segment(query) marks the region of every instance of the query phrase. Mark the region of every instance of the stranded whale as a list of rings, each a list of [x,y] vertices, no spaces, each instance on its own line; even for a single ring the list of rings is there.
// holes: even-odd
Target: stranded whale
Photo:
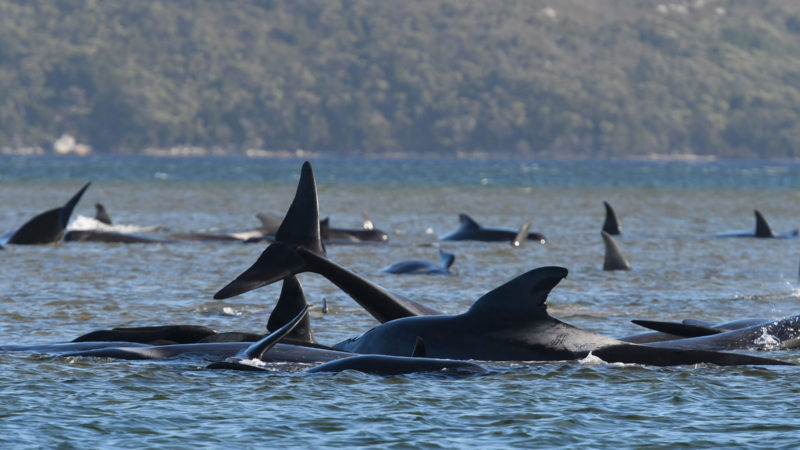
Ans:
[[[310,373],[331,372],[338,372],[346,370],[354,370],[366,373],[385,375],[390,375],[425,372],[442,372],[462,374],[475,374],[486,373],[485,369],[473,362],[444,359],[428,358],[421,339],[417,339],[409,356],[363,355],[341,354],[339,358],[335,358],[305,371]],[[262,370],[264,363],[264,355],[269,351],[285,336],[292,331],[303,318],[307,317],[308,306],[304,306],[296,316],[281,327],[262,339],[223,361],[210,364],[207,368],[214,369],[226,369],[252,371]]]
[[[501,241],[512,242],[518,238],[519,230],[507,228],[483,227],[465,213],[459,214],[460,227],[454,231],[439,237],[439,240],[446,241],[459,241],[468,240],[494,242]],[[535,232],[527,232],[527,239],[543,244],[547,241],[542,234]],[[525,224],[529,227],[529,223]]]
[[[717,324],[693,320],[686,320],[682,322],[673,322],[638,320],[632,321],[637,324],[656,331],[652,333],[645,333],[621,338],[622,341],[641,343],[651,346],[713,350],[751,349],[758,350],[771,350],[792,349],[800,347],[800,315],[775,320],[761,319],[749,319]]]
[[[322,240],[325,244],[356,244],[365,243],[388,242],[389,236],[385,231],[375,228],[373,223],[366,211],[362,211],[363,220],[361,229],[355,229],[335,228],[330,226],[330,219],[326,217],[325,219],[320,220],[320,232]],[[264,224],[265,235],[274,236],[279,228],[283,218],[272,214],[266,214],[260,213],[258,216]]]
[[[780,361],[743,355],[703,351],[648,347],[627,343],[576,328],[547,315],[545,300],[549,292],[567,273],[566,269],[558,267],[545,267],[529,271],[484,295],[465,314],[421,316],[409,308],[407,303],[386,295],[382,290],[326,259],[319,234],[318,207],[315,182],[310,164],[306,162],[303,166],[295,198],[276,236],[276,242],[267,247],[254,264],[216,294],[214,298],[227,298],[271,283],[304,271],[321,273],[355,298],[376,317],[383,323],[359,337],[338,343],[334,348],[351,352],[401,356],[406,355],[418,337],[423,340],[429,357],[465,360],[527,360],[546,361],[584,358],[590,353],[608,362],[639,363],[659,365],[691,364],[705,362],[722,365],[745,364],[788,364]],[[360,301],[347,289],[359,291]],[[392,320],[392,315],[403,318]]]
[[[439,250],[439,254],[440,264],[436,264],[427,260],[413,259],[401,261],[390,265],[381,270],[382,272],[396,274],[450,274],[450,269],[456,257],[452,254]]]
[[[783,233],[776,234],[770,225],[759,210],[754,210],[754,214],[756,220],[755,231],[740,231],[723,233],[715,235],[717,237],[745,237],[768,238],[776,238],[785,239],[796,238],[800,232],[796,229]]]
[[[744,355],[709,351],[646,346],[627,343],[574,327],[550,316],[547,312],[546,301],[549,293],[567,274],[567,270],[559,267],[542,267],[528,272],[489,292],[476,301],[468,311],[462,314],[415,317],[394,320],[380,325],[362,335],[336,344],[333,348],[358,353],[398,355],[418,337],[424,340],[428,355],[432,357],[458,359],[544,361],[583,359],[591,354],[607,362],[651,364],[659,366],[704,363],[721,365],[764,364],[789,364],[781,361]]]

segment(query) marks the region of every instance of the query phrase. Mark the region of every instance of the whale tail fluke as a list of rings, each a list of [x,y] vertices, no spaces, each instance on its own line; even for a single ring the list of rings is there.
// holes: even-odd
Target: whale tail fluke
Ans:
[[[767,221],[763,216],[759,210],[755,210],[754,212],[756,220],[755,236],[759,238],[771,238],[776,237],[771,227]]]
[[[605,252],[603,270],[609,271],[618,270],[630,270],[631,268],[630,264],[626,257],[625,257],[612,236],[605,231],[600,231],[604,242]]]
[[[294,199],[275,235],[276,241],[283,243],[305,248],[319,254],[326,254],[320,233],[318,196],[314,174],[310,163],[306,161],[302,166],[300,178]]]
[[[615,211],[612,207],[608,202],[604,201],[605,211],[606,209],[606,215],[602,230],[611,235],[621,235],[621,230],[618,217]]]
[[[306,267],[305,260],[298,254],[297,249],[302,248],[319,255],[325,255],[325,250],[320,232],[319,210],[316,185],[312,168],[308,161],[302,165],[301,174],[294,200],[275,235],[275,242],[268,246],[253,265],[214,295],[214,299],[225,299],[272,283],[304,271]]]
[[[90,182],[85,185],[66,203],[61,207],[49,210],[42,213],[29,220],[12,235],[8,242],[14,244],[46,244],[60,241],[63,236],[74,208],[84,193],[91,183]]]

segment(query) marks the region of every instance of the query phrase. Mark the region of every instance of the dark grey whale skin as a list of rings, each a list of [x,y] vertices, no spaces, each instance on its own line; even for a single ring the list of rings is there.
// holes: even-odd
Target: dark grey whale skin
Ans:
[[[41,213],[29,220],[19,228],[11,234],[7,242],[8,244],[25,245],[50,244],[61,241],[63,237],[71,215],[75,207],[88,187],[92,183],[87,183],[62,206]]]
[[[458,315],[438,315],[418,303],[393,295],[326,258],[319,233],[319,210],[313,171],[307,161],[303,166],[295,197],[275,237],[276,242],[267,247],[254,264],[215,294],[215,298],[228,298],[305,271],[315,272],[323,275],[350,295],[382,323],[361,336],[336,344],[334,348],[355,353],[406,356],[418,338],[424,340],[429,357],[460,360],[493,360],[544,361],[580,359],[592,354],[608,362],[636,363],[660,365],[691,364],[704,362],[722,365],[741,364],[787,364],[780,361],[743,355],[694,350],[648,347],[627,343],[573,327],[547,315],[545,302],[550,290],[567,275],[567,270],[559,267],[544,267],[527,272],[484,295],[466,313]]]
[[[490,227],[481,226],[467,214],[462,213],[459,216],[460,227],[455,230],[440,237],[439,241],[462,241],[466,240],[490,242],[513,242],[519,231],[508,228]],[[528,232],[527,239],[544,244],[547,241],[543,234],[536,232]]]

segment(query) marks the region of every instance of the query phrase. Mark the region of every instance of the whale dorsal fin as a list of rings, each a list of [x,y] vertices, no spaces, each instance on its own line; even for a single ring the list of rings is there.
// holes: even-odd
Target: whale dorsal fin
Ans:
[[[325,240],[329,239],[330,233],[330,221],[329,217],[327,217],[321,220],[320,221],[320,230],[321,240]]]
[[[316,184],[311,164],[307,161],[303,164],[295,196],[292,203],[275,235],[276,241],[284,243],[303,247],[318,254],[325,254],[320,235],[319,210]]]
[[[271,333],[259,341],[254,343],[235,357],[243,360],[256,359],[260,360],[266,352],[293,330],[307,314],[308,306],[306,305],[296,316],[277,330]]]
[[[619,248],[612,236],[605,231],[600,231],[604,242],[605,250],[605,255],[603,269],[607,271],[616,270],[630,270],[631,268],[630,264]]]
[[[96,211],[95,216],[95,220],[108,225],[112,225],[112,221],[104,205],[100,203],[96,203],[95,206]]]
[[[283,219],[279,216],[274,214],[262,213],[257,213],[256,217],[261,223],[261,231],[269,235],[274,235],[279,227]]]
[[[526,244],[528,239],[529,229],[531,225],[531,221],[528,221],[521,226],[517,234],[511,244],[512,247],[521,247]]]
[[[300,284],[295,276],[291,276],[284,279],[279,299],[268,320],[266,328],[269,332],[273,332],[292,320],[301,310],[307,306],[307,302]],[[292,340],[311,343],[315,342],[311,330],[309,318],[307,314],[286,337]]]
[[[44,244],[56,242],[62,238],[74,208],[84,193],[91,183],[87,183],[68,201],[61,207],[52,209],[44,212],[31,219],[19,228],[11,237],[8,242],[15,244]]]
[[[617,215],[615,211],[608,202],[604,201],[605,211],[606,209],[606,215],[602,230],[606,232],[610,235],[617,235],[621,234],[621,231]]]
[[[445,252],[440,249],[439,252],[439,258],[442,268],[449,271],[450,268],[454,262],[455,258],[453,254]]]
[[[770,238],[775,237],[772,229],[769,224],[763,216],[757,209],[753,212],[755,213],[756,223],[755,236],[761,238]]]
[[[427,357],[427,353],[423,339],[417,335],[414,348],[411,355],[412,357],[416,357],[423,358]]]
[[[546,302],[548,294],[561,280],[567,276],[568,270],[562,267],[548,266],[531,270],[496,288],[479,298],[466,313],[478,317],[496,317],[500,315],[516,321],[547,316],[546,307]]]
[[[465,213],[461,213],[459,216],[459,221],[462,229],[480,229],[480,225]]]
[[[706,326],[683,323],[675,322],[670,322],[643,320],[632,320],[631,322],[635,324],[652,330],[679,336],[687,338],[705,336],[718,334],[724,331],[716,328]]]

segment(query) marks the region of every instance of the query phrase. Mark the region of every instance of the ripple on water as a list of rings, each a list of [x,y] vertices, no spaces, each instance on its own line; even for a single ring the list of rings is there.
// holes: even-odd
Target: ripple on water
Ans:
[[[568,363],[492,365],[488,375],[450,378],[439,375],[376,377],[353,372],[308,375],[300,371],[307,366],[277,366],[263,374],[204,370],[201,363],[183,360],[163,362],[0,354],[0,447],[284,447],[367,446],[382,447],[677,447],[794,447],[798,428],[798,376],[794,367],[691,367],[669,368]],[[390,245],[329,247],[329,257],[381,285],[451,313],[463,312],[481,295],[521,273],[541,265],[562,265],[571,271],[547,299],[551,314],[579,326],[615,337],[638,332],[629,319],[680,320],[687,317],[722,321],[754,316],[769,317],[797,314],[797,241],[711,239],[708,234],[752,226],[752,208],[762,208],[776,230],[794,228],[799,171],[725,165],[519,163],[359,163],[325,160],[316,165],[322,212],[339,226],[359,226],[361,209],[367,209],[377,227],[390,231]],[[189,322],[223,330],[262,331],[281,286],[269,286],[223,302],[211,299],[214,293],[255,261],[265,245],[190,243],[170,245],[70,244],[38,247],[8,247],[0,253],[0,322],[5,344],[66,340],[94,329]],[[70,165],[75,180],[65,178],[62,160],[0,166],[4,208],[0,209],[0,233],[47,208],[84,179],[99,176],[78,207],[78,214],[91,215],[91,204],[102,201],[121,223],[167,226],[168,231],[239,230],[254,226],[254,212],[285,212],[295,188],[297,161],[206,161],[126,160],[111,166],[126,168],[118,179],[92,162]],[[299,276],[311,306],[314,334],[321,343],[332,343],[359,334],[377,323],[323,277],[304,273]],[[501,244],[435,241],[435,237],[455,228],[461,211],[486,225],[516,227],[529,219],[549,242],[513,250]],[[603,245],[599,235],[603,200],[610,200],[621,216],[624,234],[617,241],[633,266],[632,272],[602,272]],[[380,268],[409,257],[436,261],[436,246],[456,255],[452,277],[381,275]],[[800,363],[795,352],[779,351],[767,355]],[[322,298],[327,299],[330,313],[321,313]],[[166,180],[153,179],[156,172],[169,174]]]

